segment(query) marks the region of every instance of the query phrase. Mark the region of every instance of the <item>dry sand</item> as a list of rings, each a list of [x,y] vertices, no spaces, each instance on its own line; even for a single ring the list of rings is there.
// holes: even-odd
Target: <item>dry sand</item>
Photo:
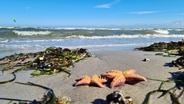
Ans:
[[[136,69],[137,73],[143,76],[155,79],[159,79],[164,80],[171,78],[171,74],[168,72],[175,72],[179,71],[177,68],[168,66],[171,61],[176,59],[178,57],[168,57],[156,56],[154,52],[130,51],[106,51],[104,52],[94,52],[92,53],[94,56],[90,58],[87,58],[75,64],[73,68],[71,66],[71,76],[69,77],[64,73],[60,73],[48,76],[32,77],[30,76],[31,71],[24,71],[17,73],[17,79],[13,82],[5,84],[0,85],[0,97],[11,98],[30,100],[43,98],[42,97],[45,92],[46,91],[38,87],[30,86],[23,85],[15,83],[16,81],[25,83],[29,81],[43,85],[52,88],[57,96],[66,97],[71,98],[72,104],[104,104],[105,102],[106,96],[114,91],[118,90],[122,90],[124,96],[131,96],[135,104],[142,104],[144,100],[146,95],[149,91],[156,90],[159,86],[161,82],[150,80],[146,82],[141,82],[134,85],[125,84],[124,86],[116,87],[111,89],[107,84],[105,88],[101,88],[93,86],[76,86],[78,87],[73,86],[75,80],[79,78],[84,75],[88,75],[90,76],[94,74],[100,75],[104,73],[109,70],[114,69],[122,70],[123,71],[129,69]],[[161,98],[156,98],[162,93],[157,93],[159,94],[155,94],[151,97],[150,104],[171,104],[171,100],[169,94]],[[175,83],[169,83],[171,84],[166,84],[165,89],[172,87]],[[149,58],[151,60],[148,62],[141,61],[145,58]],[[6,104],[7,101],[0,100],[0,104]],[[180,100],[181,103],[184,103],[184,97],[182,96]]]

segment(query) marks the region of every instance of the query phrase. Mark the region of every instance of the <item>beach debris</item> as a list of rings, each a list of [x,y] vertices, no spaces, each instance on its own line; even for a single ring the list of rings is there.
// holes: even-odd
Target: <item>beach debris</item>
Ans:
[[[101,88],[102,88],[106,87],[102,84],[108,81],[107,80],[97,75],[93,75],[92,77],[87,76],[83,76],[82,78],[76,80],[76,83],[74,84],[75,86],[84,85],[95,85]]]
[[[114,92],[107,95],[106,98],[107,104],[133,104],[133,101],[131,97],[129,96],[124,97],[122,91],[114,91]]]
[[[104,77],[105,77],[111,81],[110,87],[112,88],[115,87],[123,85],[126,83],[130,84],[134,84],[139,82],[142,81],[146,81],[148,80],[144,77],[136,73],[136,70],[130,69],[125,71],[116,70],[112,70],[108,71],[104,74],[101,75]]]
[[[153,95],[155,93],[159,92],[163,93],[157,98],[160,98],[166,95],[166,94],[170,94],[170,96],[172,100],[171,99],[172,103],[173,104],[182,104],[179,102],[179,98],[184,94],[184,72],[175,72],[171,73],[171,74],[173,78],[167,79],[169,80],[163,80],[155,79],[147,78],[154,81],[159,81],[161,82],[158,88],[158,89],[151,91],[148,93],[147,94],[142,104],[149,104],[149,102],[151,95]],[[175,84],[176,85],[168,89],[163,89],[163,85],[166,83],[171,83],[174,82]],[[178,92],[179,91],[181,92]]]
[[[34,70],[31,75],[36,76],[45,75],[49,75],[60,72],[64,72],[70,75],[69,69],[68,71],[67,68],[74,65],[74,63],[79,61],[87,57],[91,57],[91,55],[87,50],[82,48],[76,49],[70,50],[72,49],[57,47],[49,47],[44,51],[33,53],[23,53],[11,55],[0,59],[0,65],[3,67],[0,67],[0,71],[1,70],[7,71],[13,69],[12,73],[13,72],[15,73],[26,69],[30,69]]]
[[[177,59],[172,61],[172,63],[174,66],[179,68],[179,70],[184,68],[184,56],[178,58]]]
[[[59,95],[56,99],[55,103],[53,104],[71,104],[71,98],[65,96],[63,97],[59,97]]]
[[[148,58],[144,58],[143,61],[145,62],[149,62],[152,61]]]

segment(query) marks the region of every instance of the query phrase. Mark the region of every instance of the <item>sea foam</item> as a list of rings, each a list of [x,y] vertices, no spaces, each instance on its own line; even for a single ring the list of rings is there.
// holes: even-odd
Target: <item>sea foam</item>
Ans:
[[[17,34],[18,35],[23,36],[27,36],[40,35],[47,35],[51,33],[50,31],[20,31],[14,30],[13,32]]]

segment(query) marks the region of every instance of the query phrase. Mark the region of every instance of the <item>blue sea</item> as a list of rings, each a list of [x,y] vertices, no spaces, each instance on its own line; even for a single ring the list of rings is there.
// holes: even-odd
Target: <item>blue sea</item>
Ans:
[[[37,28],[29,27],[0,27],[0,57],[2,57],[16,53],[23,53],[36,52],[41,51],[49,47],[58,47],[74,49],[79,48],[85,48],[89,50],[87,51],[95,51],[122,50],[133,50],[136,48],[140,47],[147,46],[155,42],[163,42],[178,41],[182,40],[183,37],[184,39],[184,29],[162,29],[158,28],[146,29],[139,29],[117,28],[43,28],[35,27]]]

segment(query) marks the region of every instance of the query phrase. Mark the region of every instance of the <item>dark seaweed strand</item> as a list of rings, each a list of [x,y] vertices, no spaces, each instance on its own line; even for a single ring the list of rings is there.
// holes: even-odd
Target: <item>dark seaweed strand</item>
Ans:
[[[21,71],[25,69],[26,68],[30,67],[33,63],[31,60],[30,62],[29,62],[24,66],[13,71],[12,73],[16,73]]]
[[[174,80],[163,80],[160,85],[158,89],[159,90],[161,90],[162,87],[165,83],[172,82],[174,81],[175,82]],[[169,88],[171,89],[166,90],[166,92],[163,92],[159,97],[159,98],[165,95],[171,90],[175,89],[177,87],[175,86],[173,87]]]
[[[146,97],[143,102],[142,104],[149,104],[149,100],[151,95],[157,92],[160,92],[165,93],[168,92],[169,93],[171,98],[172,102],[172,104],[182,104],[177,100],[179,99],[175,96],[176,95],[169,91],[169,92],[167,91],[169,90],[154,90],[150,92],[146,95]]]
[[[60,67],[59,72],[64,72],[69,75],[68,76],[69,78],[71,75],[70,71],[62,68],[61,69]]]
[[[84,58],[84,56],[80,58],[76,58],[78,59],[73,62],[80,62],[78,61],[82,60],[86,58],[86,55]]]
[[[25,100],[19,99],[7,98],[0,98],[0,100],[9,100],[11,101],[7,104],[9,104],[13,101],[25,102],[33,102],[30,100]],[[15,102],[14,104],[16,104]],[[28,103],[26,103],[24,103],[26,104]],[[20,104],[21,104],[21,103],[20,102]],[[22,102],[22,104],[23,104],[23,103]],[[29,103],[30,104],[32,103]]]
[[[46,55],[52,55],[61,56],[65,58],[66,58],[77,59],[75,62],[77,62],[83,59],[84,58],[86,57],[84,56],[81,58],[76,58],[76,57],[80,55],[76,55],[75,58],[74,57],[73,55],[68,55],[60,53],[50,53]]]
[[[178,87],[175,86],[171,88],[162,93],[159,97],[160,98],[167,94],[168,93],[172,90],[176,89]],[[163,89],[158,89],[158,91],[161,90]]]
[[[3,84],[14,81],[16,78],[16,77],[15,73],[12,73],[14,77],[12,79],[0,82],[0,84]]]
[[[14,82],[16,83],[24,85],[36,86],[47,90],[49,89],[51,89],[45,86],[41,85],[31,82],[24,83],[20,82]]]
[[[184,88],[177,97],[178,98],[182,96],[184,92]]]
[[[171,81],[169,80],[165,80],[161,81],[161,83],[158,89],[159,90],[161,90],[162,86],[166,83]]]
[[[181,82],[183,80],[170,80],[172,79],[167,80],[163,80],[150,78],[146,77],[148,80],[158,81],[163,82],[163,81],[166,82],[176,82],[174,81],[178,82]]]
[[[42,88],[49,91],[47,92],[51,94],[51,99],[50,97],[49,101],[46,102],[46,104],[54,104],[54,102],[56,99],[56,97],[54,93],[53,89],[50,88],[42,85],[37,84],[30,82],[25,83],[17,82],[17,83],[26,85],[35,86]]]
[[[156,81],[161,81],[161,83],[158,89],[156,90],[154,90],[150,92],[147,94],[145,99],[142,104],[149,104],[149,100],[151,95],[157,92],[162,92],[162,94],[157,98],[159,98],[167,94],[168,92],[170,94],[173,104],[181,104],[178,100],[178,98],[181,96],[176,97],[176,95],[174,93],[170,92],[172,90],[178,88],[175,86],[167,90],[163,90],[161,89],[164,84],[170,82],[181,82],[181,80],[164,80],[154,79],[148,78],[148,79]]]
[[[17,82],[16,83],[25,85],[36,86],[42,88],[46,90],[48,90],[48,94],[50,95],[50,99],[46,102],[33,100],[34,101],[28,100],[17,99],[9,98],[0,98],[0,100],[10,100],[10,102],[8,104],[12,102],[13,101],[19,101],[19,103],[17,104],[54,104],[55,100],[56,102],[56,97],[53,90],[51,88],[41,85],[30,82],[25,83]],[[23,103],[20,103],[21,102]]]
[[[64,72],[69,75],[68,76],[69,78],[71,74],[70,71],[63,68],[59,68],[59,72]],[[47,71],[41,70],[44,72],[49,72],[51,71]],[[49,73],[52,74],[54,73]],[[44,74],[43,73],[43,75],[44,75]]]

